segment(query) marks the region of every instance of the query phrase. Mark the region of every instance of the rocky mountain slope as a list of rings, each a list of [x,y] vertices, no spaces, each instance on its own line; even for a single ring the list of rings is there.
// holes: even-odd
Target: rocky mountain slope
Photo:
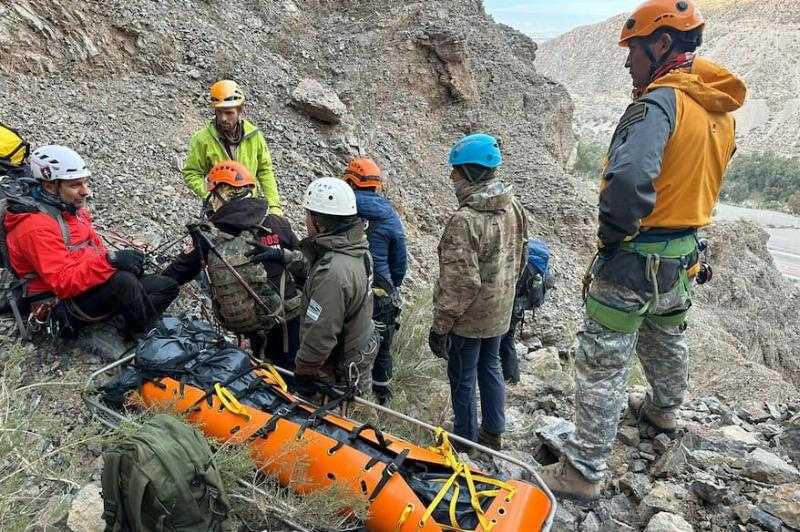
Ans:
[[[523,339],[532,346],[551,345],[568,362],[580,318],[579,282],[594,245],[596,191],[564,171],[573,152],[572,102],[566,89],[535,70],[536,45],[520,33],[490,21],[478,0],[433,0],[389,4],[378,0],[232,0],[227,2],[174,0],[22,0],[0,4],[0,120],[20,128],[34,143],[63,142],[85,154],[94,172],[94,215],[99,226],[154,245],[177,234],[199,212],[200,202],[186,191],[179,174],[189,135],[209,117],[204,95],[211,81],[227,76],[241,81],[249,98],[247,112],[267,136],[288,215],[302,234],[301,190],[316,176],[339,175],[348,157],[359,153],[373,156],[388,173],[388,194],[403,216],[410,236],[412,272],[407,298],[426,291],[436,270],[435,246],[444,221],[455,206],[445,159],[452,142],[467,132],[488,131],[500,137],[506,158],[502,176],[513,185],[531,215],[533,234],[552,245],[558,287],[542,312],[529,324]],[[726,402],[767,399],[788,405],[800,385],[800,306],[795,289],[776,272],[765,246],[766,234],[754,226],[731,224],[712,229],[715,282],[700,289],[690,331],[695,344],[691,387],[694,396],[718,395]],[[534,392],[520,387],[511,429],[524,434],[540,420],[523,407]],[[24,382],[35,381],[69,369],[48,363],[27,365]],[[71,430],[84,419],[77,399],[60,415]],[[563,69],[595,64],[582,56],[565,53],[559,60]],[[510,448],[530,452],[532,439],[510,438]],[[783,419],[795,414],[784,406]],[[569,416],[568,406],[556,413]],[[579,117],[585,108],[578,98]]]
[[[724,65],[747,82],[749,91],[747,105],[737,113],[738,142],[742,152],[772,151],[789,156],[800,155],[800,136],[795,125],[800,117],[800,101],[797,95],[798,66],[792,58],[800,54],[800,4],[795,0],[700,0],[700,5],[707,20],[707,28],[700,53]],[[628,16],[621,14],[599,24],[581,27],[541,45],[536,64],[541,72],[565,86],[575,101],[576,129],[581,137],[605,143],[630,99],[630,79],[624,65],[625,51],[616,45],[620,29]]]

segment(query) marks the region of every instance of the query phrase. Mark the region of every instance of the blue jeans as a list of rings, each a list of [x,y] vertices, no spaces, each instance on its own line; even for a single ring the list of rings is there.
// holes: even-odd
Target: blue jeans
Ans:
[[[479,430],[477,415],[476,382],[480,392],[482,419],[481,427],[486,431],[495,434],[502,434],[505,429],[505,387],[499,354],[501,337],[480,339],[468,338],[450,334],[451,346],[449,352],[448,373],[451,389],[451,396],[454,415],[454,434],[477,442]]]

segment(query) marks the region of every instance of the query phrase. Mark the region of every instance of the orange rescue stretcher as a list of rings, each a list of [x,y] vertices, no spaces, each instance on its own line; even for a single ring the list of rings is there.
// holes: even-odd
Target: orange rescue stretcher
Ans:
[[[292,395],[278,372],[291,374],[263,364],[255,372],[271,390],[283,399],[283,405],[271,413],[241,403],[223,384],[215,384],[213,390],[204,390],[168,377],[144,381],[139,392],[147,406],[168,406],[183,413],[209,437],[217,441],[249,445],[254,459],[264,471],[300,493],[323,489],[338,480],[370,499],[368,530],[378,532],[433,532],[472,530],[484,532],[525,532],[551,529],[557,502],[531,466],[514,458],[481,446],[400,413],[357,397],[340,397],[319,408]],[[426,448],[381,432],[378,428],[368,424],[360,424],[332,412],[344,400],[353,400],[387,414],[424,427],[434,432],[437,446]],[[461,461],[450,445],[451,438],[521,467],[537,482],[538,486],[517,480],[502,481],[488,477]],[[86,393],[85,401],[97,419],[109,426],[116,426],[125,416],[105,406],[96,394]],[[94,379],[131,360],[135,355],[129,355],[90,376],[87,390],[95,390]],[[417,476],[426,478],[427,486],[435,485],[439,491],[421,490]],[[475,526],[461,528],[465,509]],[[292,477],[299,468],[303,468],[302,484]]]

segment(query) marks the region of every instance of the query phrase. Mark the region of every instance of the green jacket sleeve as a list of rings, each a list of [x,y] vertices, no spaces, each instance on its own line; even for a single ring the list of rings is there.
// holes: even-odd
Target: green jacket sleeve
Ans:
[[[312,277],[306,282],[310,284],[306,293],[307,299],[307,310],[301,321],[301,342],[296,358],[296,373],[304,375],[317,376],[325,363],[331,355],[339,340],[345,322],[345,288],[332,270],[326,267],[321,267],[315,271]]]
[[[258,137],[259,146],[257,180],[264,196],[270,207],[270,213],[273,214],[283,215],[282,207],[272,163],[271,155],[263,135],[260,131]]]
[[[446,226],[438,248],[439,260],[439,277],[435,286],[433,305],[434,309],[432,329],[439,334],[446,334],[450,332],[454,324],[466,311],[470,307],[480,291],[481,285],[479,258],[468,219],[456,213]]]
[[[195,134],[190,141],[187,159],[182,171],[183,178],[187,186],[201,199],[205,199],[208,194],[205,185],[206,175],[209,169],[206,169],[204,164],[205,154],[205,149],[199,135]]]

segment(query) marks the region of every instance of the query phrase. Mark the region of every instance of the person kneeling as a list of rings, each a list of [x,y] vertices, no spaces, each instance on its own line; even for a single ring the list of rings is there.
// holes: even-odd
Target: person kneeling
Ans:
[[[177,296],[178,288],[174,280],[161,276],[144,276],[144,256],[139,250],[127,249],[108,252],[95,229],[85,203],[91,195],[88,178],[91,174],[82,158],[75,151],[62,146],[52,145],[37,148],[30,157],[31,172],[37,183],[30,197],[10,198],[4,220],[9,262],[17,277],[26,281],[23,297],[27,301],[43,300],[53,295],[61,301],[56,307],[61,327],[73,332],[86,324],[123,318],[122,332],[129,336],[147,331],[153,323]]]
[[[244,165],[235,161],[223,161],[213,166],[207,177],[209,195],[206,206],[210,224],[204,227],[189,226],[195,244],[191,250],[178,256],[163,273],[182,285],[196,278],[205,266],[209,278],[214,308],[217,318],[225,329],[248,338],[254,355],[267,357],[276,364],[290,370],[294,370],[294,358],[298,348],[302,298],[296,284],[304,280],[305,270],[303,263],[288,268],[285,264],[251,259],[251,255],[297,250],[299,242],[288,221],[280,215],[270,214],[267,201],[254,195],[256,181]]]

